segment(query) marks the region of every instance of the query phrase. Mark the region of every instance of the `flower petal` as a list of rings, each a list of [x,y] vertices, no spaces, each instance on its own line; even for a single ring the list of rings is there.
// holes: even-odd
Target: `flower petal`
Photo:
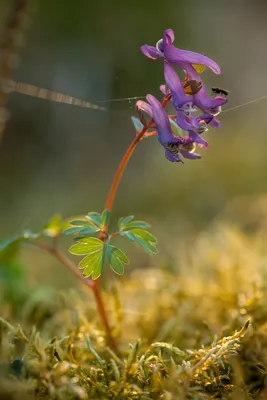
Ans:
[[[193,153],[188,152],[184,150],[182,150],[180,151],[184,158],[191,159],[199,159],[202,157],[199,154]]]
[[[172,42],[173,44],[175,38],[174,31],[172,29],[168,29],[164,31],[163,40],[163,46],[165,47],[167,45],[172,45]]]
[[[211,126],[215,128],[221,128],[221,124],[222,125],[220,121],[215,117],[213,117],[212,121],[210,123]]]
[[[153,118],[153,116],[152,109],[150,105],[144,101],[140,100],[139,99],[136,103],[136,107],[138,111],[139,110],[146,113],[147,114],[152,118]]]
[[[190,96],[185,95],[183,86],[177,74],[173,68],[165,61],[164,64],[164,75],[167,87],[171,90],[172,96],[172,101],[175,108],[181,108],[185,103],[189,103],[192,99],[192,97]]]
[[[177,111],[177,116],[176,121],[177,123],[180,128],[187,131],[187,130],[192,129],[194,128],[191,123],[191,122],[188,121],[184,113],[180,111]]]
[[[177,153],[177,155],[173,154],[170,150],[166,149],[165,151],[165,155],[166,159],[170,161],[171,162],[180,162],[184,163],[183,162],[181,158]]]
[[[212,114],[206,113],[204,114],[203,114],[196,118],[199,123],[203,122],[202,121],[206,124],[207,124],[207,125],[211,123],[211,122],[214,118],[214,116]]]
[[[169,94],[168,93],[168,89],[166,85],[162,84],[163,85],[159,85],[161,86],[159,87],[161,92],[165,95]]]
[[[156,47],[148,45],[144,45],[140,47],[141,52],[146,56],[149,58],[153,59],[157,59],[163,57],[163,55]]]
[[[147,101],[150,103],[152,110],[153,118],[156,125],[156,128],[158,132],[158,137],[161,144],[167,144],[173,141],[174,137],[174,136],[171,130],[170,122],[168,116],[166,112],[159,101],[152,95],[148,94],[146,97]]]
[[[164,48],[164,56],[169,62],[181,67],[181,63],[190,64],[199,64],[204,65],[211,69],[215,74],[220,74],[221,72],[219,65],[211,59],[201,54],[194,52],[180,49],[174,46],[167,41],[166,40]]]
[[[227,103],[228,99],[222,96],[217,96],[213,98],[208,95],[205,87],[200,76],[192,66],[188,64],[183,64],[181,67],[185,70],[188,75],[190,80],[196,80],[202,83],[202,86],[199,92],[194,95],[194,102],[196,106],[203,110],[208,111],[214,111],[219,107]]]
[[[191,140],[199,145],[201,146],[199,147],[203,147],[207,148],[208,146],[208,142],[205,141],[200,135],[195,132],[191,130],[188,131],[189,137]]]

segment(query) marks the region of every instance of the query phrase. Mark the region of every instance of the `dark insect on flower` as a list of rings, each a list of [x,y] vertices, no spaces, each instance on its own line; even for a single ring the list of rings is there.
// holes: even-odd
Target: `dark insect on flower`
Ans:
[[[212,87],[212,93],[216,94],[217,95],[221,95],[226,97],[230,94],[229,93],[227,90],[220,88],[216,87]]]

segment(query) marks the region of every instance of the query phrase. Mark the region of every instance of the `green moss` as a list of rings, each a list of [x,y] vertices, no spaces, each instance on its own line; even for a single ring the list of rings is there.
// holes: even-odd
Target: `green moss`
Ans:
[[[244,231],[237,220],[233,223],[218,219],[208,230],[173,247],[173,259],[177,260],[180,270],[173,264],[172,273],[157,267],[146,269],[135,269],[129,278],[124,277],[111,289],[104,293],[104,300],[107,305],[114,335],[118,344],[120,355],[115,354],[109,347],[90,291],[83,288],[61,292],[49,287],[40,286],[33,288],[23,274],[17,274],[18,263],[9,263],[6,267],[10,268],[10,280],[5,273],[1,284],[0,357],[0,397],[6,399],[159,399],[167,400],[176,399],[265,399],[267,395],[266,381],[267,371],[267,317],[266,260],[266,220],[258,210],[259,218],[253,230]],[[12,280],[12,265],[15,264],[16,286]],[[16,287],[20,290],[16,299]],[[225,214],[222,220],[227,221]]]

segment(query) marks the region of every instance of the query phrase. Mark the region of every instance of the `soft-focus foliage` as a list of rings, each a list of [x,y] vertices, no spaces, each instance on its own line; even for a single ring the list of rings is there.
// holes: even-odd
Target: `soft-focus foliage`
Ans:
[[[104,295],[112,320],[113,331],[120,344],[121,357],[116,356],[106,345],[106,338],[96,314],[94,301],[88,291],[82,294],[72,290],[59,293],[40,284],[34,288],[23,275],[15,275],[24,268],[16,262],[16,267],[12,267],[8,257],[1,265],[1,321],[1,395],[11,399],[19,399],[21,395],[33,398],[37,388],[37,399],[65,398],[74,399],[100,398],[137,399],[161,398],[166,399],[265,399],[267,392],[265,381],[267,369],[267,338],[266,323],[267,317],[266,264],[267,216],[267,197],[255,198],[248,197],[237,200],[228,206],[224,213],[214,221],[209,229],[194,237],[186,237],[183,243],[167,236],[166,241],[172,248],[172,267],[175,273],[162,269],[161,261],[151,269],[137,269],[120,283],[117,281],[111,292]],[[14,270],[15,287],[11,278],[5,279],[2,272]],[[246,333],[243,328],[249,320],[251,324]],[[22,357],[24,362],[22,368],[19,361]],[[24,289],[21,293],[19,281]]]

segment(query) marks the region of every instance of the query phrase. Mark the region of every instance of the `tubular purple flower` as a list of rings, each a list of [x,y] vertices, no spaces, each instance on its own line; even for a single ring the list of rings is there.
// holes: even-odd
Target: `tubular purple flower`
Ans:
[[[181,64],[185,63],[188,64],[201,64],[206,66],[212,70],[216,74],[220,74],[220,68],[216,62],[209,58],[201,54],[177,48],[173,44],[175,38],[173,30],[169,29],[164,31],[163,39],[158,41],[156,47],[147,45],[141,46],[141,50],[144,55],[152,59],[164,58],[171,63],[181,67]]]
[[[170,122],[168,116],[166,112],[159,101],[152,95],[148,94],[146,97],[147,101],[150,103],[152,111],[153,118],[156,125],[159,140],[162,145],[168,144],[172,142],[173,142],[173,140],[177,139],[173,134],[171,128]]]
[[[194,97],[186,95],[182,84],[177,74],[173,68],[165,61],[164,64],[164,74],[167,87],[170,89],[172,96],[172,102],[176,110],[177,116],[176,123],[184,130],[193,130],[200,134],[206,130],[206,126],[214,117],[210,114],[205,114],[199,117],[195,118],[191,115],[191,112],[196,111],[193,107],[194,103],[193,104]]]
[[[153,117],[152,109],[150,105],[144,101],[140,100],[139,99],[136,103],[136,107],[138,111],[140,111],[144,112],[150,116],[152,119]]]
[[[170,90],[172,95],[172,102],[176,110],[177,109],[182,109],[185,104],[192,104],[193,100],[193,97],[185,94],[183,86],[177,74],[173,68],[165,61],[164,64],[164,73],[165,81],[167,86]]]
[[[172,131],[170,121],[166,112],[159,101],[152,95],[147,95],[146,97],[150,105],[149,105],[142,101],[137,101],[137,108],[149,113],[150,117],[152,111],[152,116],[156,126],[157,133],[158,139],[161,144],[165,149],[165,155],[168,160],[172,162],[183,162],[180,156],[181,153],[184,158],[197,159],[201,156],[194,153],[195,147],[195,142],[200,144],[200,146],[205,147],[207,146],[207,143],[198,135],[193,132],[192,137],[194,136],[194,140],[189,136],[187,137],[175,136]]]
[[[228,102],[228,99],[222,96],[217,96],[213,98],[212,98],[208,95],[204,85],[200,76],[197,72],[191,65],[187,64],[183,64],[182,67],[186,72],[190,80],[197,80],[197,81],[202,83],[202,87],[197,94],[193,95],[194,100],[193,100],[195,105],[199,108],[205,112],[215,115],[220,112],[220,107]]]

